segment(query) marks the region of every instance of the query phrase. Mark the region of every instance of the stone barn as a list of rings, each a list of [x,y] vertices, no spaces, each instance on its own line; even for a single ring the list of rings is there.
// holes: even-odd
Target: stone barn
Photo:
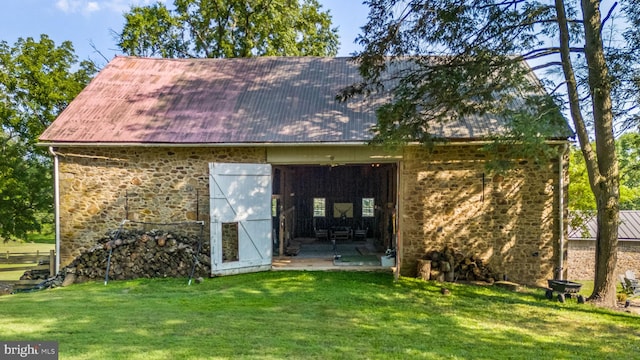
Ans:
[[[338,90],[359,80],[358,66],[347,58],[273,57],[230,59],[162,59],[115,57],[40,136],[41,145],[49,147],[55,161],[57,246],[59,268],[95,244],[95,239],[126,221],[153,224],[206,223],[206,239],[211,243],[211,275],[268,270],[287,244],[301,238],[320,242],[371,239],[379,250],[394,249],[397,275],[415,276],[417,262],[431,251],[447,249],[482,262],[501,277],[527,284],[542,284],[563,266],[566,245],[567,132],[547,141],[560,149],[560,155],[544,165],[518,158],[516,168],[504,175],[491,175],[484,167],[493,155],[483,150],[488,137],[503,129],[501,120],[480,115],[432,129],[444,141],[431,148],[411,144],[394,151],[369,145],[380,97],[337,102]]]

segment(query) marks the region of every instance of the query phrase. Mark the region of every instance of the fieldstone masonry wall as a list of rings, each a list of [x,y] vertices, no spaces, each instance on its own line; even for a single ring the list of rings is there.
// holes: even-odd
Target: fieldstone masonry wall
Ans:
[[[467,146],[447,146],[437,148],[430,152],[423,149],[406,149],[401,170],[401,197],[402,261],[401,274],[414,276],[417,260],[423,258],[427,252],[448,247],[469,256],[477,256],[483,259],[493,271],[516,282],[541,285],[551,278],[558,263],[559,232],[558,185],[558,160],[539,166],[526,160],[520,161],[516,168],[504,175],[491,175],[485,170],[486,157],[477,147]]]
[[[407,148],[400,166],[399,228],[402,250],[401,274],[415,277],[417,260],[430,251],[447,247],[466,255],[480,257],[494,271],[524,284],[542,284],[552,276],[558,260],[559,204],[557,193],[558,179],[558,160],[539,166],[523,160],[514,170],[504,175],[491,175],[485,171],[486,157],[476,146],[442,146],[430,151],[420,148]],[[266,163],[265,148],[181,148],[125,147],[76,148],[57,148],[59,163],[61,231],[61,265],[65,266],[77,256],[92,247],[107,231],[117,229],[123,219],[145,222],[191,222],[199,220],[209,223],[209,184],[208,163],[216,162]],[[209,240],[209,228],[207,224],[205,238]],[[233,249],[226,249],[230,256]]]
[[[570,280],[593,280],[595,272],[595,240],[570,240],[566,262],[568,270],[567,278]],[[618,275],[624,274],[626,270],[633,270],[640,277],[640,241],[619,241],[618,248],[618,259],[615,274]]]
[[[83,252],[91,248],[107,231],[117,229],[125,218],[141,222],[191,222],[199,220],[205,221],[205,239],[209,239],[209,173],[208,164],[212,162],[225,162],[264,163],[266,158],[264,148],[176,148],[132,147],[102,148],[57,148],[59,156],[60,207],[61,221],[61,266],[63,267]],[[185,226],[171,229],[175,231],[199,231],[199,226]]]
[[[222,240],[222,256],[223,262],[238,261],[239,259],[238,227],[238,223],[223,223],[221,236]]]

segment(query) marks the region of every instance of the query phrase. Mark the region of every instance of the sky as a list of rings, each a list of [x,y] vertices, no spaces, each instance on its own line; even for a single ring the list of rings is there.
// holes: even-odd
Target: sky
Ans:
[[[17,39],[31,37],[38,40],[41,34],[46,34],[58,45],[67,40],[71,41],[80,60],[91,59],[100,65],[105,63],[103,56],[109,59],[121,54],[117,48],[113,33],[121,31],[124,24],[123,13],[127,12],[132,5],[146,5],[157,2],[157,0],[3,0],[0,12],[0,41],[5,41],[12,46]],[[333,26],[338,27],[341,45],[337,56],[347,56],[359,49],[353,42],[366,22],[368,10],[361,0],[319,0],[325,10],[329,10],[333,20]],[[172,4],[173,0],[162,0],[168,4]],[[91,47],[92,43],[102,56]]]

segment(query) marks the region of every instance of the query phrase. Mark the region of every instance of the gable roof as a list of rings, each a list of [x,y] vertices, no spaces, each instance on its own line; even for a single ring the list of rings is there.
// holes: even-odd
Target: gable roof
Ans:
[[[39,138],[40,142],[53,143],[211,144],[300,143],[314,144],[323,143],[363,143],[372,139],[371,127],[376,123],[375,109],[383,100],[381,96],[338,102],[336,96],[340,90],[361,80],[357,65],[348,58],[298,57],[267,57],[220,59],[171,59],[115,57],[69,105]],[[489,116],[472,116],[455,123],[442,124],[430,129],[436,137],[465,141],[481,139],[504,130],[503,121]]]
[[[618,227],[618,240],[629,241],[640,241],[640,211],[636,210],[620,210],[620,223]],[[583,221],[582,225],[570,226],[568,230],[568,238],[571,240],[595,240],[597,233],[597,226],[596,211],[591,212],[580,212],[577,214]]]

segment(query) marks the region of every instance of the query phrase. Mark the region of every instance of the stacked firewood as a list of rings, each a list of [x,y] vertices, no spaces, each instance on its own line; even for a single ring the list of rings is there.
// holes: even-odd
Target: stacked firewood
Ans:
[[[194,263],[194,254],[200,250],[197,256],[198,260],[194,274],[195,277],[208,276],[210,268],[209,244],[197,236],[180,236],[170,232],[157,230],[145,231],[112,231],[105,237],[98,240],[96,245],[76,258],[64,269],[68,277],[71,273],[77,283],[94,279],[104,279],[109,261],[109,279],[120,280],[139,278],[177,277],[187,277],[191,275],[191,270]]]
[[[50,274],[50,270],[48,269],[29,269],[31,270],[26,270],[20,278],[20,280],[43,280],[48,278]]]
[[[449,248],[440,251],[436,250],[430,251],[424,255],[422,259],[418,261],[418,268],[417,270],[418,276],[424,280],[435,280],[441,282],[451,282],[460,280],[469,281],[484,281],[492,283],[497,279],[496,275],[482,259],[476,256],[468,256],[460,252],[456,252]]]

